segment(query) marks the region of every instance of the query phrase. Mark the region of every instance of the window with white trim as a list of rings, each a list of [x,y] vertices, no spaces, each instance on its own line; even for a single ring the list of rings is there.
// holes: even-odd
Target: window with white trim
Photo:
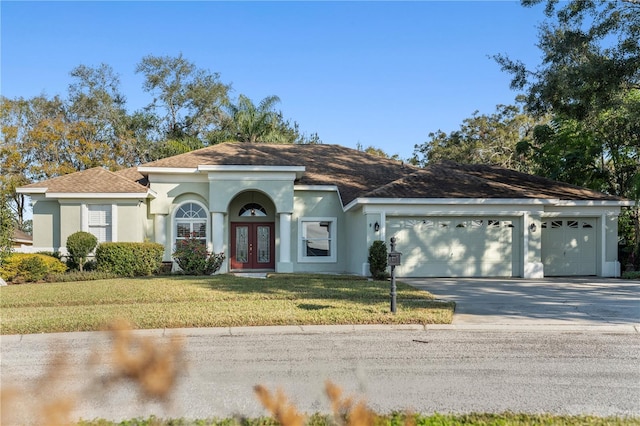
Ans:
[[[196,203],[189,202],[180,206],[177,210],[175,216],[175,244],[177,241],[186,239],[190,237],[195,238],[202,241],[203,244],[206,244],[207,232],[207,213],[203,207]]]
[[[112,211],[112,205],[87,204],[88,219],[88,232],[96,236],[99,243],[112,241],[112,218],[113,220]]]
[[[299,244],[298,257],[300,262],[335,262],[337,258],[336,254],[337,222],[337,218],[301,218],[299,221]]]

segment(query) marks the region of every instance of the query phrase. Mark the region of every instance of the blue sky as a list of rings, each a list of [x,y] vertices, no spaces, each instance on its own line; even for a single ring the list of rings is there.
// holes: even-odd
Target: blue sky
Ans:
[[[297,121],[305,133],[317,132],[324,142],[350,147],[373,146],[406,159],[412,155],[415,144],[426,142],[428,133],[439,129],[450,133],[475,111],[492,114],[497,104],[512,104],[517,93],[509,89],[509,78],[488,55],[506,53],[534,67],[538,63],[537,28],[544,18],[542,8],[524,8],[516,1],[388,2],[171,2],[167,1],[55,2],[5,1],[0,2],[1,24],[1,94],[7,97],[31,97],[41,94],[66,96],[70,70],[81,64],[92,66],[107,63],[120,75],[121,87],[130,110],[142,108],[152,99],[142,88],[143,77],[133,71],[144,55],[175,56],[181,54],[199,67],[219,74],[222,82],[233,85],[232,97],[243,93],[256,102],[274,94],[282,98],[279,106],[285,117]]]

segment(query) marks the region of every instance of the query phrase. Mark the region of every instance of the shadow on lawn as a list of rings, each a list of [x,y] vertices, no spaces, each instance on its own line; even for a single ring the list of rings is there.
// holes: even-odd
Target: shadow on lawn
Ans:
[[[389,300],[390,283],[386,281],[373,281],[356,276],[297,274],[286,275],[276,274],[264,279],[241,277],[228,274],[222,274],[209,277],[190,277],[190,280],[201,287],[244,295],[249,294],[271,298],[310,300],[337,300],[368,304],[380,303]],[[417,302],[425,305],[433,298],[429,293],[398,282],[398,302],[404,299],[411,300],[411,305],[415,307]],[[300,306],[307,310],[326,308],[323,304],[307,303]]]

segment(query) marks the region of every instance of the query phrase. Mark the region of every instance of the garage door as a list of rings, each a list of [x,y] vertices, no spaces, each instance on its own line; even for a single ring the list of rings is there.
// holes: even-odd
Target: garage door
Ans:
[[[596,234],[596,220],[580,218],[560,218],[556,219],[549,219],[542,222],[542,261],[544,265],[544,276],[597,275],[596,264],[597,249]]]
[[[398,276],[412,277],[463,277],[514,276],[514,220],[498,218],[462,218],[440,217],[419,219],[413,218],[388,218],[387,233],[397,238],[396,249],[402,253],[402,265],[396,269]]]

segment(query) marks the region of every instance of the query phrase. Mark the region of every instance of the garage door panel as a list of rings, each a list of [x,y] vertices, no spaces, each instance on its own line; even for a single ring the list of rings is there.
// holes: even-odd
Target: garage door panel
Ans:
[[[597,275],[597,250],[596,219],[572,218],[558,218],[542,222],[542,261],[544,265],[544,272],[545,276]]]
[[[513,276],[513,221],[483,218],[451,218],[441,217],[424,219],[404,218],[391,218],[388,223],[388,228],[397,240],[396,249],[403,253],[401,266],[395,268],[399,276],[468,277],[497,276]]]

